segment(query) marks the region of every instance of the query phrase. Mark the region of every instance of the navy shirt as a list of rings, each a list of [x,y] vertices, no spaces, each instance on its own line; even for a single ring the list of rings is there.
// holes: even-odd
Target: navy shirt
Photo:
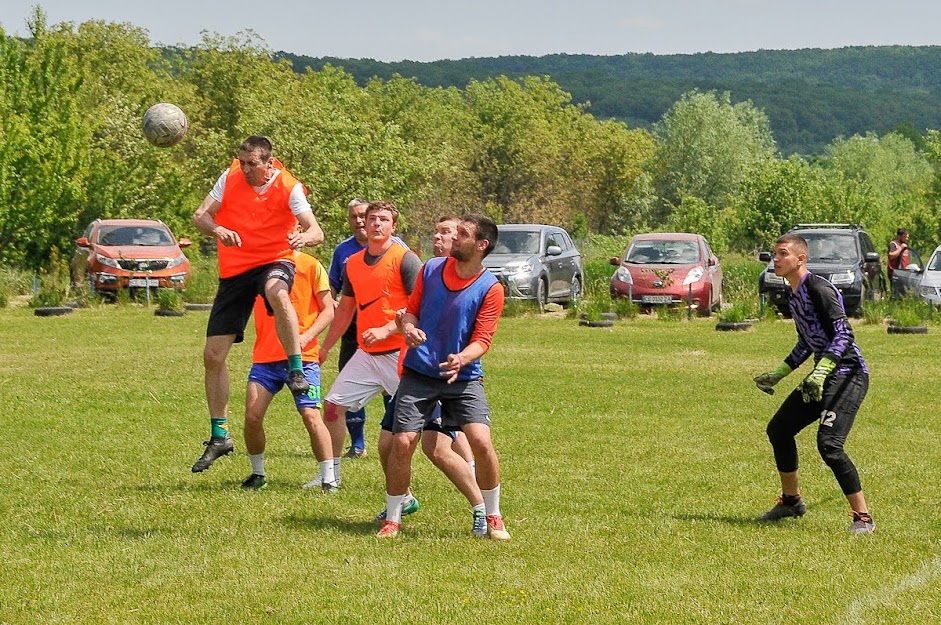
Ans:
[[[798,342],[785,361],[793,369],[797,368],[813,354],[815,364],[824,354],[837,362],[834,374],[844,374],[859,370],[868,373],[868,369],[847,319],[841,294],[828,280],[808,272],[802,280],[796,291],[789,291],[788,304],[798,335]]]

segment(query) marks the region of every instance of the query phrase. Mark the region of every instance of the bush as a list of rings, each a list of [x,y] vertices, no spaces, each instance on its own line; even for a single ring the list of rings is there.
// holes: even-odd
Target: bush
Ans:
[[[215,256],[204,256],[198,253],[192,253],[191,261],[191,273],[189,282],[183,293],[184,300],[191,303],[212,303],[218,287],[218,264]]]
[[[182,294],[178,290],[170,288],[164,288],[159,290],[157,297],[158,309],[168,311],[180,311],[184,310],[184,303]]]
[[[38,287],[29,304],[34,308],[41,307],[58,307],[64,304],[70,292],[70,272],[68,263],[60,258],[58,247],[53,247],[50,252],[50,256],[47,265],[39,270]]]
[[[891,318],[895,325],[905,327],[915,327],[925,325],[928,317],[931,311],[928,304],[922,300],[907,297],[899,300],[892,300]]]
[[[723,279],[723,301],[735,303],[747,301],[757,305],[758,291],[758,279],[761,273],[765,268],[766,264],[745,256],[732,254],[722,259]]]
[[[720,312],[719,318],[720,322],[729,323],[742,323],[752,317],[754,309],[753,305],[748,301],[741,300],[736,302],[724,310]]]

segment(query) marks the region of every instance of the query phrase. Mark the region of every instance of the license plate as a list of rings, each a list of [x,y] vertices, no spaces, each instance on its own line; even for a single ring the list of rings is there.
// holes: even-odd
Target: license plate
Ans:
[[[672,301],[672,297],[669,295],[641,295],[641,303],[648,304],[670,304]]]
[[[129,287],[159,287],[159,279],[151,278],[131,278],[128,283]]]

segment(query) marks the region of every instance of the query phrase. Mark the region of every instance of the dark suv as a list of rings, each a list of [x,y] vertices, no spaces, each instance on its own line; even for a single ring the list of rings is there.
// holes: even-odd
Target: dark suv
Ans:
[[[863,302],[879,300],[886,295],[886,279],[882,268],[881,257],[868,234],[862,226],[854,224],[798,224],[789,230],[789,234],[798,234],[808,242],[807,268],[813,273],[829,280],[841,292],[848,316],[861,316]],[[785,316],[789,315],[786,294],[789,288],[784,279],[774,274],[772,253],[763,251],[759,256],[760,260],[769,264],[759,277],[759,295],[772,304]]]

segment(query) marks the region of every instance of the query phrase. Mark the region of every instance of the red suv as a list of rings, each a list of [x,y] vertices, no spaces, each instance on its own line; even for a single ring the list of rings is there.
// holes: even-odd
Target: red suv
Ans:
[[[192,243],[186,238],[177,241],[167,226],[159,220],[129,219],[98,219],[89,224],[82,236],[76,240],[77,249],[71,264],[73,280],[87,278],[93,290],[114,293],[120,288],[170,287],[181,288],[188,282],[190,273],[190,262],[181,250]]]

